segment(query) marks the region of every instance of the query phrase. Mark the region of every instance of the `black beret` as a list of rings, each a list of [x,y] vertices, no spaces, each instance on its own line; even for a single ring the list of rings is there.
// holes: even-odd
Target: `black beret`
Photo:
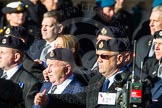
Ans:
[[[100,40],[97,44],[97,50],[114,51],[115,52],[122,52],[127,51],[127,47],[125,43],[122,41],[118,39],[108,39],[110,40],[105,41],[107,40]]]
[[[106,26],[102,28],[97,32],[97,36],[100,35],[102,35],[114,38],[127,38],[127,36],[125,32],[118,27],[114,26]]]
[[[0,40],[0,45],[1,47],[5,47],[12,48],[20,50],[24,50],[25,45],[24,44],[22,40],[16,37],[10,36],[6,37],[1,37]]]
[[[10,26],[10,27],[6,29],[5,34],[5,35],[9,36],[8,35],[17,37],[25,39],[23,38],[27,38],[28,34],[27,30],[22,26]]]
[[[57,60],[70,62],[74,62],[74,58],[73,54],[71,50],[67,48],[57,48],[48,53],[45,57],[47,59]]]
[[[2,8],[2,13],[4,14],[8,13],[12,13],[23,12],[25,8],[24,7],[23,3],[21,2],[12,2],[8,4],[7,3],[6,7]]]
[[[160,31],[156,31],[154,34],[154,38],[162,38],[162,30],[158,30]]]

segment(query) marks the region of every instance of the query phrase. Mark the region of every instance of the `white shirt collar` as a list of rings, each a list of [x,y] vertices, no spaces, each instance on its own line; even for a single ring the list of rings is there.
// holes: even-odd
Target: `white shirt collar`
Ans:
[[[7,80],[11,79],[11,78],[17,71],[22,65],[23,64],[20,64],[18,65],[13,68],[6,71],[4,70],[6,73],[7,75],[7,79],[6,77]]]
[[[68,78],[61,84],[57,85],[57,87],[55,91],[54,90],[54,94],[61,94],[70,83],[74,78],[74,75],[73,74]],[[51,91],[50,89],[49,93]]]
[[[112,76],[108,78],[105,79],[109,79],[110,82],[108,88],[111,86],[114,81],[114,78],[116,74],[121,73],[124,71],[119,71]]]

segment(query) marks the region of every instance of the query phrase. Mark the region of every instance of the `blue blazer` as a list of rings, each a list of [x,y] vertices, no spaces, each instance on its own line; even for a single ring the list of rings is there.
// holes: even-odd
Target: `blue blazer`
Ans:
[[[84,90],[84,88],[85,84],[84,84],[79,80],[77,79],[75,75],[74,75],[73,79],[69,84],[64,90],[61,94],[66,94],[67,93],[71,94],[75,94],[79,92],[83,92]],[[41,93],[45,88],[46,90],[47,95],[52,85],[52,83],[50,82],[44,82],[40,90]]]
[[[69,84],[64,90],[61,94],[66,94],[67,93],[71,94],[75,94],[79,92],[83,92],[84,90],[84,86],[86,85],[79,80],[77,78],[75,75],[76,74],[72,74],[74,75],[73,79]],[[44,89],[46,89],[46,93],[47,95],[52,85],[52,83],[50,82],[44,82],[40,90],[41,93]],[[41,106],[39,106],[33,105],[32,108],[41,108]]]

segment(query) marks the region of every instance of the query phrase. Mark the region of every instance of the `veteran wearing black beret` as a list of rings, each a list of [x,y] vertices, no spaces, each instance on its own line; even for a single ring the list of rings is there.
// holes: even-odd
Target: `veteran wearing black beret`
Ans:
[[[105,26],[98,30],[97,34],[96,35],[97,37],[96,42],[97,44],[100,40],[104,40],[115,39],[115,38],[123,40],[124,43],[125,41],[126,47],[127,45],[129,49],[130,47],[129,48],[130,44],[130,43],[126,34],[123,30],[118,27],[112,25],[110,26]],[[83,64],[85,68],[86,66],[86,68],[91,70],[95,70],[96,66],[97,66],[96,62],[96,58],[97,59],[95,55],[95,51],[91,51],[87,53],[82,57]]]
[[[99,66],[98,70],[99,74],[97,74],[93,77],[91,78],[85,91],[75,95],[69,95],[71,94],[65,95],[57,95],[53,94],[49,95],[45,95],[42,93],[37,94],[37,97],[41,96],[39,99],[39,101],[35,101],[35,104],[40,105],[40,104],[44,106],[46,107],[44,108],[51,108],[55,105],[58,108],[62,108],[63,105],[67,106],[70,108],[96,108],[94,107],[103,108],[108,108],[106,107],[116,108],[115,101],[115,97],[113,98],[113,93],[116,93],[114,82],[114,78],[116,74],[121,73],[120,69],[122,65],[123,57],[122,52],[124,52],[126,48],[125,44],[121,41],[116,39],[112,39],[108,40],[102,40],[97,43],[96,54],[98,58],[97,57],[98,66]],[[103,100],[102,102],[103,98],[109,99],[114,99],[113,102],[107,102],[109,101],[103,102]],[[107,93],[108,93],[105,97],[103,95]],[[56,59],[61,58],[56,56]],[[41,102],[45,102],[46,103],[45,105]],[[48,96],[48,100],[46,100],[47,98]]]
[[[156,31],[153,36],[154,38],[154,43],[153,43],[154,45],[155,57],[153,57],[146,59],[144,66],[144,72],[147,72],[149,76],[149,78],[151,82],[152,86],[151,90],[153,103],[147,108],[160,108],[162,105],[162,92],[161,94],[162,88],[162,69],[161,71],[162,67],[162,30],[158,30],[160,31]]]
[[[0,73],[0,77],[5,79],[10,80],[19,85],[19,86],[22,90],[23,94],[23,101],[22,103],[18,103],[20,104],[21,108],[31,108],[33,104],[35,94],[40,91],[39,90],[41,85],[38,79],[34,77],[31,73],[27,72],[24,68],[22,62],[24,54],[24,44],[21,39],[11,36],[7,36],[9,37],[0,37]],[[1,89],[3,89],[2,87]]]

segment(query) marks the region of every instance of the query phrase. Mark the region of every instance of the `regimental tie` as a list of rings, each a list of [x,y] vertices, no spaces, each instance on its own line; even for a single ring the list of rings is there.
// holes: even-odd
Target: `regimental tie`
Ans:
[[[158,71],[158,77],[162,78],[162,65],[160,65]]]
[[[8,77],[6,72],[3,72],[3,75],[0,77],[6,79]]]
[[[55,89],[56,91],[57,86],[56,85],[52,85],[50,92],[50,94],[54,94]]]
[[[102,92],[107,92],[108,86],[110,82],[108,79],[106,79],[103,86]]]
[[[51,47],[50,44],[47,44],[43,49],[40,56],[40,60],[45,61],[45,56],[47,55],[48,51]]]

